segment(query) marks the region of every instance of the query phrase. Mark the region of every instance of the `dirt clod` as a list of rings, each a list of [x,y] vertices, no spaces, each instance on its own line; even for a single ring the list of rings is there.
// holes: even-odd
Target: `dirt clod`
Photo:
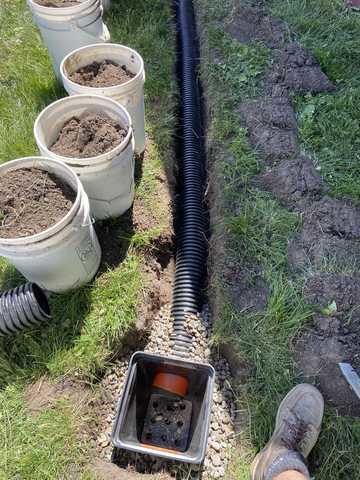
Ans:
[[[356,270],[360,265],[360,208],[354,205],[350,201],[332,198],[325,196],[320,200],[313,203],[304,216],[303,231],[289,243],[288,253],[290,264],[295,271],[300,271],[309,266],[319,268],[323,265],[331,263],[341,268]]]
[[[248,43],[252,41],[260,41],[270,48],[275,48],[281,46],[284,42],[287,30],[286,24],[282,21],[273,17],[266,15],[262,9],[255,6],[240,6],[230,24],[226,26],[226,31],[235,39],[242,43]]]
[[[310,202],[321,197],[327,189],[325,183],[309,158],[300,156],[294,159],[282,161],[282,163],[268,171],[260,174],[255,177],[253,181],[254,185],[258,187],[271,192],[276,199],[283,205],[288,208],[303,211]]]
[[[315,94],[334,90],[335,86],[322,71],[318,62],[311,52],[297,43],[290,43],[283,48],[277,53],[272,67],[266,77],[265,84],[265,90],[272,96],[280,96],[287,95],[289,91],[299,94],[311,93]]]
[[[239,111],[242,121],[247,130],[250,142],[252,146],[264,155],[266,161],[272,164],[279,160],[293,156],[299,153],[299,149],[297,140],[298,132],[296,118],[291,102],[286,98],[280,97],[278,98],[270,98],[246,101],[241,104]]]
[[[105,60],[101,62],[94,62],[79,69],[69,76],[70,80],[81,85],[93,87],[108,87],[122,84],[132,79],[135,75],[127,69],[125,65],[120,65],[110,60]]]
[[[76,196],[72,188],[53,175],[43,170],[33,168],[29,169],[25,169],[10,170],[1,176],[0,207],[0,237],[5,238],[12,238],[25,237],[37,234],[56,224],[66,215],[73,205]]]
[[[319,308],[326,308],[335,301],[336,306],[336,312],[345,313],[350,313],[358,317],[359,313],[356,311],[360,306],[360,278],[358,278],[346,275],[334,274],[323,274],[311,277],[308,279],[304,288],[304,294],[305,298],[309,303],[318,307]]]
[[[77,5],[81,3],[79,0],[35,0],[37,4],[41,5],[42,6],[56,8],[60,8],[71,7]]]
[[[79,118],[74,117],[67,121],[60,131],[58,138],[50,149],[53,153],[66,157],[72,157],[81,158],[94,157],[110,151],[122,142],[127,134],[127,130],[114,120],[107,115],[102,113],[88,113]]]
[[[360,374],[360,331],[357,322],[348,323],[338,316],[331,316],[317,315],[314,319],[313,326],[298,339],[295,346],[295,358],[299,372],[305,381],[316,383],[322,392],[328,404],[336,408],[338,414],[360,416],[360,402],[343,376],[338,365],[339,362],[349,362]]]

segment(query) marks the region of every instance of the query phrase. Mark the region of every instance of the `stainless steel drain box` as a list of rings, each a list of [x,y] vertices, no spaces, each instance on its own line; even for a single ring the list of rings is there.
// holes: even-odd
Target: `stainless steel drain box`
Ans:
[[[175,357],[167,357],[141,352],[136,352],[131,359],[123,393],[118,406],[117,414],[112,434],[112,441],[115,447],[141,453],[184,462],[198,464],[202,463],[205,456],[208,438],[215,372],[211,365],[188,361]],[[184,377],[188,382],[188,392],[183,398],[169,397],[153,388],[154,379],[160,372]]]

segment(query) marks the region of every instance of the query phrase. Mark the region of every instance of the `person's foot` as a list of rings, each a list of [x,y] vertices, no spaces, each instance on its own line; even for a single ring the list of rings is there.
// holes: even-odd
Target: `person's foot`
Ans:
[[[314,387],[308,384],[301,384],[292,389],[283,400],[278,410],[274,432],[270,440],[266,446],[257,456],[252,464],[251,475],[251,480],[271,480],[282,472],[289,470],[299,471],[309,478],[308,471],[305,462],[306,459],[318,440],[324,411],[324,401],[320,392]]]

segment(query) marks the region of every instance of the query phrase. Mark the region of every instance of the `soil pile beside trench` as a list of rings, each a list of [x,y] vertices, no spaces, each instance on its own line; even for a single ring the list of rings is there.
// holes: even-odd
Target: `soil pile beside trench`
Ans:
[[[120,65],[110,60],[105,60],[99,63],[95,61],[94,62],[79,69],[70,75],[69,74],[69,79],[75,83],[85,86],[102,88],[100,87],[109,87],[123,84],[136,76],[127,69],[125,65]]]
[[[100,113],[88,113],[79,118],[74,117],[67,121],[61,130],[57,140],[49,149],[56,154],[65,157],[82,158],[95,157],[110,151],[120,144],[128,134],[127,130],[114,120],[107,115]]]
[[[360,331],[358,327],[360,319],[356,313],[360,305],[359,281],[355,275],[330,275],[326,273],[329,264],[336,266],[336,271],[355,271],[360,264],[360,209],[349,200],[332,198],[327,195],[329,188],[311,159],[302,152],[299,140],[299,130],[292,99],[296,95],[316,94],[336,91],[335,86],[322,70],[318,61],[310,51],[291,39],[292,35],[285,23],[268,15],[265,5],[249,6],[244,2],[237,6],[231,21],[226,30],[232,37],[243,43],[261,41],[271,49],[273,60],[260,82],[261,93],[257,97],[242,101],[238,109],[240,121],[246,129],[250,145],[257,151],[264,170],[250,181],[256,188],[268,191],[287,209],[301,213],[303,221],[303,229],[291,239],[288,249],[289,264],[293,275],[305,282],[304,295],[307,302],[315,311],[312,325],[295,340],[295,355],[299,372],[305,380],[315,382],[320,388],[329,404],[335,407],[340,414],[360,415],[359,402],[343,378],[338,365],[343,360],[360,369]],[[253,268],[251,274],[242,264],[238,268],[241,278],[252,277],[252,291],[257,292],[254,283],[259,273]],[[241,303],[241,310],[253,309],[251,302],[256,296],[246,294]],[[225,281],[232,277],[234,286],[230,286],[230,291],[236,291],[236,276],[224,273]],[[261,311],[266,306],[263,300],[259,303]],[[260,291],[267,290],[265,284]]]
[[[1,177],[0,206],[0,238],[14,238],[31,236],[40,233],[60,221],[70,210],[74,202],[76,195],[72,188],[55,176],[45,171],[35,168],[27,169],[23,169],[11,170]]]

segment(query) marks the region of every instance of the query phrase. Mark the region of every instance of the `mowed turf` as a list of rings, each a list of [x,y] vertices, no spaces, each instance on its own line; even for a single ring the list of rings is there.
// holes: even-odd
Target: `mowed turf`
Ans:
[[[272,432],[277,408],[282,398],[290,388],[299,382],[291,353],[292,340],[307,324],[313,313],[301,297],[303,278],[294,280],[288,269],[287,252],[288,239],[301,227],[301,218],[283,208],[267,193],[254,189],[249,182],[250,178],[263,168],[247,142],[245,131],[241,127],[237,108],[243,99],[258,95],[258,81],[271,59],[271,51],[261,43],[241,44],[225,33],[223,25],[230,21],[236,5],[235,1],[195,0],[200,26],[202,45],[202,76],[207,99],[210,181],[216,204],[212,206],[214,245],[221,245],[221,256],[216,249],[212,261],[211,287],[217,292],[215,342],[231,342],[247,375],[242,377],[237,384],[239,416],[241,424],[234,461],[225,478],[244,480],[249,478],[249,467],[257,451],[264,446]],[[313,51],[319,60],[324,71],[337,86],[335,93],[295,98],[303,148],[313,159],[331,188],[330,193],[335,196],[347,196],[359,202],[359,140],[360,48],[360,16],[345,9],[343,0],[273,0],[265,3],[273,15],[284,19],[297,34],[298,40]],[[359,456],[360,422],[357,418],[338,417],[333,410],[328,408],[319,442],[311,457],[311,468],[317,480],[336,480],[360,478]],[[250,269],[254,264],[262,274],[269,288],[269,298],[265,313],[240,311],[235,308],[228,288],[222,277],[223,263],[244,265]]]
[[[137,49],[145,60],[147,76],[145,94],[147,122],[148,149],[142,169],[142,177],[138,178],[137,195],[143,206],[156,220],[147,232],[134,231],[127,217],[102,223],[99,227],[112,237],[113,242],[107,241],[107,257],[114,257],[114,261],[103,265],[101,272],[92,283],[78,290],[51,299],[53,319],[49,325],[0,340],[0,479],[51,479],[70,478],[71,472],[76,472],[79,478],[91,478],[84,467],[89,461],[89,445],[79,439],[79,430],[85,419],[70,402],[57,402],[53,409],[46,409],[35,417],[28,413],[24,400],[24,386],[45,374],[54,380],[67,374],[91,385],[106,368],[115,352],[120,348],[123,336],[136,319],[137,309],[147,282],[142,270],[150,244],[168,225],[167,213],[157,198],[155,177],[162,175],[172,159],[171,139],[173,131],[173,88],[174,34],[169,3],[162,0],[137,0],[130,2],[115,1],[105,19],[114,41]],[[38,154],[33,136],[33,122],[41,110],[51,102],[66,95],[54,76],[49,58],[24,0],[2,0],[0,7],[1,34],[0,47],[0,162],[31,155]],[[0,287],[1,291],[25,281],[5,260],[0,259]]]

